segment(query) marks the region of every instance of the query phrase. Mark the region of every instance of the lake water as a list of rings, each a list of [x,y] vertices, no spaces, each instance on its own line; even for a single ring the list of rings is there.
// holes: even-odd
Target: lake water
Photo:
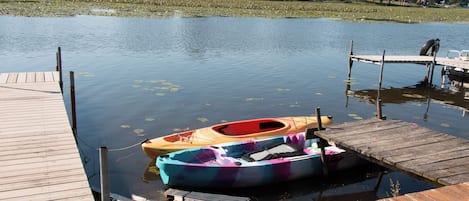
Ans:
[[[384,49],[387,55],[417,55],[426,40],[439,37],[441,44],[439,56],[445,56],[448,49],[468,49],[468,25],[435,23],[415,24],[363,23],[340,22],[326,19],[287,19],[231,18],[226,17],[151,19],[82,16],[53,18],[1,17],[0,19],[0,72],[51,71],[55,69],[55,54],[57,47],[61,46],[64,71],[75,71],[76,77],[79,146],[91,186],[99,187],[99,167],[97,147],[106,146],[112,149],[133,145],[145,139],[166,135],[178,130],[193,129],[227,121],[265,117],[312,115],[316,107],[321,107],[321,113],[333,115],[335,123],[373,117],[377,107],[370,101],[376,92],[379,73],[378,66],[354,62],[350,92],[346,93],[347,63],[350,41],[354,40],[354,53],[359,54],[381,54]],[[388,119],[399,119],[416,123],[424,127],[468,139],[469,101],[464,99],[464,89],[453,88],[447,80],[441,86],[440,67],[436,68],[433,88],[428,90],[417,85],[425,78],[426,70],[423,65],[386,64],[383,78],[383,110]],[[250,190],[238,190],[224,193],[253,197],[258,200],[310,200],[318,198],[369,200],[390,195],[390,180],[400,183],[401,193],[425,190],[434,186],[398,172],[387,174],[377,192],[371,192],[376,179],[371,173],[357,170],[333,176],[328,179],[314,178]],[[110,152],[111,192],[125,196],[137,195],[159,200],[165,190],[150,159],[136,146],[123,151]],[[68,79],[65,75],[65,102],[69,102]]]

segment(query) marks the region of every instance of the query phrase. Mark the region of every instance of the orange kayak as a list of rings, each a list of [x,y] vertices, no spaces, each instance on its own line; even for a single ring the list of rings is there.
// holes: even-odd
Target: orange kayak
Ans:
[[[223,123],[207,127],[184,132],[176,133],[161,137],[152,139],[147,141],[142,144],[142,150],[152,159],[156,158],[157,156],[180,150],[223,143],[254,139],[258,139],[295,133],[304,132],[306,128],[317,128],[317,121],[316,117],[306,116],[298,116],[294,117],[264,118],[238,121]],[[321,116],[321,121],[324,126],[332,123],[332,116]]]

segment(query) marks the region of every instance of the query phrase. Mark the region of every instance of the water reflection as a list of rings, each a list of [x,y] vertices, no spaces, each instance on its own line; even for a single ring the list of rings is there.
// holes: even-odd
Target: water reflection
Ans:
[[[448,76],[449,81],[446,83],[444,78],[440,88],[434,86],[428,86],[426,80],[421,81],[415,85],[399,88],[389,87],[391,88],[384,88],[380,90],[376,89],[372,89],[352,90],[350,83],[346,83],[346,98],[353,97],[358,98],[367,102],[375,105],[379,94],[383,104],[402,104],[408,102],[421,102],[426,104],[426,108],[423,119],[427,120],[430,104],[430,102],[434,102],[452,107],[462,111],[463,117],[469,109],[469,85],[465,83],[463,77]]]

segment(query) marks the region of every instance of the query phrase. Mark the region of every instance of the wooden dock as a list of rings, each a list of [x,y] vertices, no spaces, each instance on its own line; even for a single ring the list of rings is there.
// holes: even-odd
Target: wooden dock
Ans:
[[[1,145],[0,150],[0,200],[94,200],[73,134],[68,118],[59,84],[59,72],[28,72],[26,73],[0,73],[0,141]]]
[[[422,177],[437,183],[444,185],[450,185],[469,182],[469,141],[464,139],[434,131],[417,125],[399,120],[382,120],[375,118],[363,120],[328,126],[326,130],[313,133],[317,136],[331,144],[359,154],[361,156],[371,161],[392,169],[396,169],[405,172]]]
[[[469,182],[448,186],[443,187],[435,189],[432,189],[420,192],[412,193],[407,194],[391,198],[380,199],[379,201],[454,201],[461,200],[461,201],[465,200],[465,201],[469,200]]]
[[[171,188],[165,191],[165,195],[168,200],[195,201],[250,201],[251,199],[247,197],[233,196],[226,195],[220,194],[206,193],[191,191],[186,191],[177,189],[173,189]]]
[[[403,63],[426,64],[431,64],[435,60],[435,65],[447,66],[463,68],[464,69],[469,70],[469,61],[465,61],[453,59],[442,57],[422,56],[414,55],[416,56],[399,56],[392,55],[388,56],[384,56],[384,63]],[[353,61],[375,64],[381,64],[383,60],[383,55],[350,55],[350,59]]]

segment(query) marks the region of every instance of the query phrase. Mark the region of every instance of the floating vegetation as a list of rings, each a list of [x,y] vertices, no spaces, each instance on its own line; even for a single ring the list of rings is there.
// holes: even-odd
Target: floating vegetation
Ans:
[[[173,87],[168,90],[173,93],[175,92],[178,92],[180,88]]]
[[[173,131],[175,132],[188,131],[191,129],[188,127],[187,127],[183,129],[181,128],[174,128]]]
[[[93,77],[96,75],[90,72],[78,72],[78,76],[89,77]]]
[[[167,92],[174,93],[175,93],[179,92],[182,88],[181,86],[167,81],[168,80],[151,80],[147,81],[143,80],[134,80],[134,84],[131,86],[134,88],[142,88],[143,91],[152,91],[150,92],[156,91],[155,95],[158,96],[165,96]]]
[[[124,128],[127,129],[131,127],[131,126],[126,124],[122,124],[121,126],[120,124],[120,128]]]
[[[423,105],[420,103],[415,102],[417,103],[413,103],[411,104],[419,107],[420,107]]]
[[[145,121],[150,122],[154,121],[156,119],[152,117],[145,117]]]
[[[261,101],[265,99],[263,98],[257,98],[249,97],[251,98],[246,98],[245,101]]]
[[[138,136],[144,136],[145,135],[144,130],[145,129],[134,129],[134,133]]]
[[[356,120],[362,120],[363,118],[356,114],[351,113],[349,114],[348,115],[348,116]]]
[[[290,89],[284,88],[277,88],[276,90],[279,92],[283,92],[290,91]]]
[[[448,128],[451,126],[447,123],[441,123],[440,126],[447,128]]]
[[[197,120],[203,123],[210,121],[206,118],[204,117],[200,117],[198,118],[197,119]]]

